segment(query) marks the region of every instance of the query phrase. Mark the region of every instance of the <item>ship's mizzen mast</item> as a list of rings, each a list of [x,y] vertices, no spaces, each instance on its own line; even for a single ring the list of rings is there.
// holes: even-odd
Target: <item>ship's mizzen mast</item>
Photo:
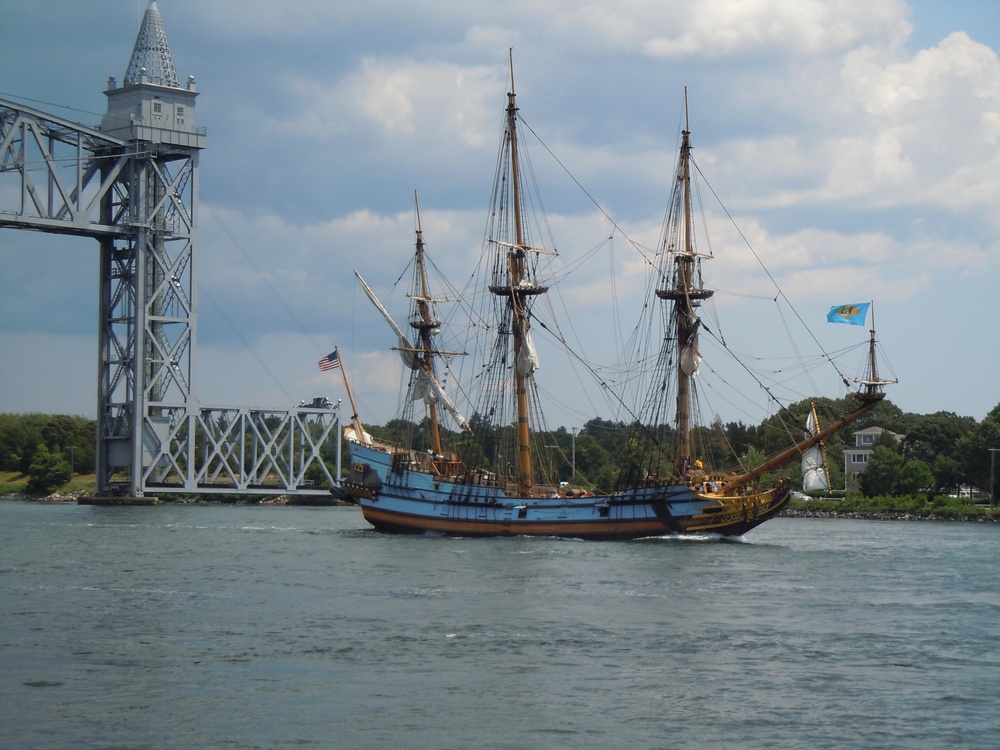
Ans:
[[[414,196],[417,226],[416,233],[416,254],[415,273],[419,276],[415,284],[419,284],[420,294],[415,299],[416,314],[409,324],[418,332],[422,352],[422,363],[423,371],[430,380],[435,379],[433,365],[432,333],[440,327],[440,321],[433,317],[424,261],[424,247],[417,195],[415,191]],[[431,445],[435,454],[442,454],[442,447],[436,401],[428,405],[431,433]]]
[[[672,320],[678,355],[676,409],[676,438],[674,456],[674,468],[677,473],[683,474],[690,468],[692,459],[691,436],[692,423],[691,404],[692,379],[696,375],[699,360],[698,333],[700,322],[696,309],[702,301],[711,297],[714,292],[703,288],[701,278],[701,259],[694,247],[690,162],[691,148],[687,101],[687,91],[685,87],[685,125],[676,175],[675,189],[679,189],[681,205],[675,220],[683,222],[682,247],[670,247],[664,248],[673,259],[671,273],[666,279],[668,287],[656,290],[657,297],[673,302]],[[675,235],[669,233],[665,241],[670,242]]]
[[[369,299],[378,310],[397,337],[398,345],[395,349],[399,352],[404,364],[412,370],[420,370],[421,384],[422,389],[420,394],[428,405],[441,403],[461,427],[471,432],[471,427],[434,375],[432,366],[427,366],[422,355],[426,350],[413,347],[391,315],[355,268],[355,275]],[[421,299],[432,301],[425,293]],[[432,329],[437,326],[431,326],[428,331],[428,337]],[[431,351],[432,356],[438,353],[435,349]],[[464,354],[464,352],[453,352],[453,354]]]

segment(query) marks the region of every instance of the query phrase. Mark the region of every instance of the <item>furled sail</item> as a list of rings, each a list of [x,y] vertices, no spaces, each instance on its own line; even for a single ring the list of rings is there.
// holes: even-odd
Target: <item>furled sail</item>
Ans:
[[[386,309],[358,272],[354,271],[368,297],[377,308],[398,337],[399,344],[398,348],[404,364],[411,369],[419,371],[411,395],[411,401],[422,399],[427,405],[440,404],[451,414],[460,426],[471,431],[471,427],[452,400],[445,392],[442,385],[426,370],[421,369],[421,364],[410,343]]]
[[[519,373],[523,376],[527,377],[534,373],[540,366],[540,362],[529,331],[527,321],[525,321],[522,330],[522,343],[517,362],[517,368]]]
[[[830,489],[822,452],[819,444],[807,449],[802,455],[801,464],[804,491],[825,491]],[[818,426],[813,412],[809,413],[806,424],[806,434],[808,438],[818,433]]]
[[[403,363],[409,368],[414,370],[419,368],[420,364],[412,349],[409,341],[383,305],[358,272],[355,269],[355,274],[359,280],[366,294],[382,315],[392,329],[396,334],[398,338],[398,348]]]
[[[422,399],[427,405],[439,404],[447,410],[461,427],[471,431],[471,427],[452,400],[444,390],[442,385],[431,375],[424,370],[419,370],[411,395],[411,401]]]
[[[701,356],[698,350],[696,340],[695,344],[683,347],[680,361],[681,367],[686,375],[690,377],[697,377],[699,372],[699,368]]]

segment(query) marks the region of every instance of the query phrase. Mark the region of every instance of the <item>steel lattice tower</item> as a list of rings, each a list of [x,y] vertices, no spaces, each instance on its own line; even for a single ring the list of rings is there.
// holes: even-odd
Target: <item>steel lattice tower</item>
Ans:
[[[186,89],[180,87],[156,1],[149,2],[121,88],[111,78],[107,92],[108,107],[100,131],[126,141],[123,151],[101,154],[101,182],[114,181],[120,189],[106,193],[101,204],[101,222],[123,227],[122,236],[101,237],[100,315],[98,393],[98,488],[108,488],[116,478],[127,477],[132,490],[168,481],[171,475],[193,469],[163,455],[165,446],[192,435],[187,406],[194,391],[195,318],[198,169],[199,150],[205,146],[205,132],[195,127],[195,80],[189,76]],[[124,172],[116,173],[124,156]]]
[[[0,226],[96,238],[100,247],[97,442],[97,493],[140,497],[151,492],[271,494],[277,491],[324,495],[335,482],[319,453],[339,424],[339,408],[318,397],[288,410],[201,405],[195,396],[196,346],[196,258],[199,191],[198,156],[206,144],[206,130],[195,125],[195,78],[180,86],[156,2],[149,0],[122,85],[111,75],[106,92],[107,110],[99,129],[88,128],[16,103],[0,100],[0,179],[17,176],[21,184],[6,192],[19,202],[13,210],[0,205]],[[340,473],[338,446],[336,476]]]

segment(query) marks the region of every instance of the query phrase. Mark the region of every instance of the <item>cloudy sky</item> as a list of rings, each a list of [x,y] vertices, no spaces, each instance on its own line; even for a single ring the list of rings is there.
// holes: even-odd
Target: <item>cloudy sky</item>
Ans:
[[[437,263],[467,276],[481,243],[507,86],[507,50],[513,47],[519,107],[539,140],[529,146],[562,263],[581,266],[561,300],[585,302],[587,348],[597,356],[637,309],[627,304],[644,289],[638,246],[654,247],[669,191],[687,86],[696,160],[740,232],[717,204],[705,203],[714,259],[705,267],[724,332],[731,317],[734,349],[752,352],[820,345],[827,353],[848,349],[864,331],[824,323],[830,305],[874,300],[879,338],[896,384],[888,397],[906,412],[929,413],[944,410],[980,419],[1000,401],[1000,4],[992,0],[648,0],[396,1],[159,0],[177,74],[198,80],[197,122],[209,130],[201,161],[197,396],[205,404],[285,408],[312,396],[345,397],[339,373],[319,373],[315,361],[339,345],[364,419],[380,425],[394,415],[400,374],[389,333],[358,289],[351,270],[357,268],[402,318],[405,299],[391,288],[413,249],[413,190],[419,191],[424,236]],[[7,230],[0,232],[0,411],[96,414],[98,253],[96,241]],[[146,0],[5,0],[0,7],[0,95],[92,126],[101,121],[108,75],[123,79]],[[560,359],[542,353],[541,387],[562,395],[551,425],[578,426],[594,416],[612,417],[594,403],[563,393]],[[789,394],[843,396],[836,374],[818,376]],[[726,420],[757,421],[765,416],[722,400],[711,407]],[[794,312],[776,312],[771,287],[746,244],[769,270]],[[808,336],[784,330],[798,315],[811,326]]]

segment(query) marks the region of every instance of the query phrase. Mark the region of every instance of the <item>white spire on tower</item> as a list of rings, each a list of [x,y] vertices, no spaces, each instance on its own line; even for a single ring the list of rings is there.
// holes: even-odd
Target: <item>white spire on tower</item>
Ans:
[[[141,77],[145,75],[145,82],[170,87],[181,88],[170,51],[160,14],[155,0],[149,0],[125,76],[124,84],[128,86],[143,82]]]

